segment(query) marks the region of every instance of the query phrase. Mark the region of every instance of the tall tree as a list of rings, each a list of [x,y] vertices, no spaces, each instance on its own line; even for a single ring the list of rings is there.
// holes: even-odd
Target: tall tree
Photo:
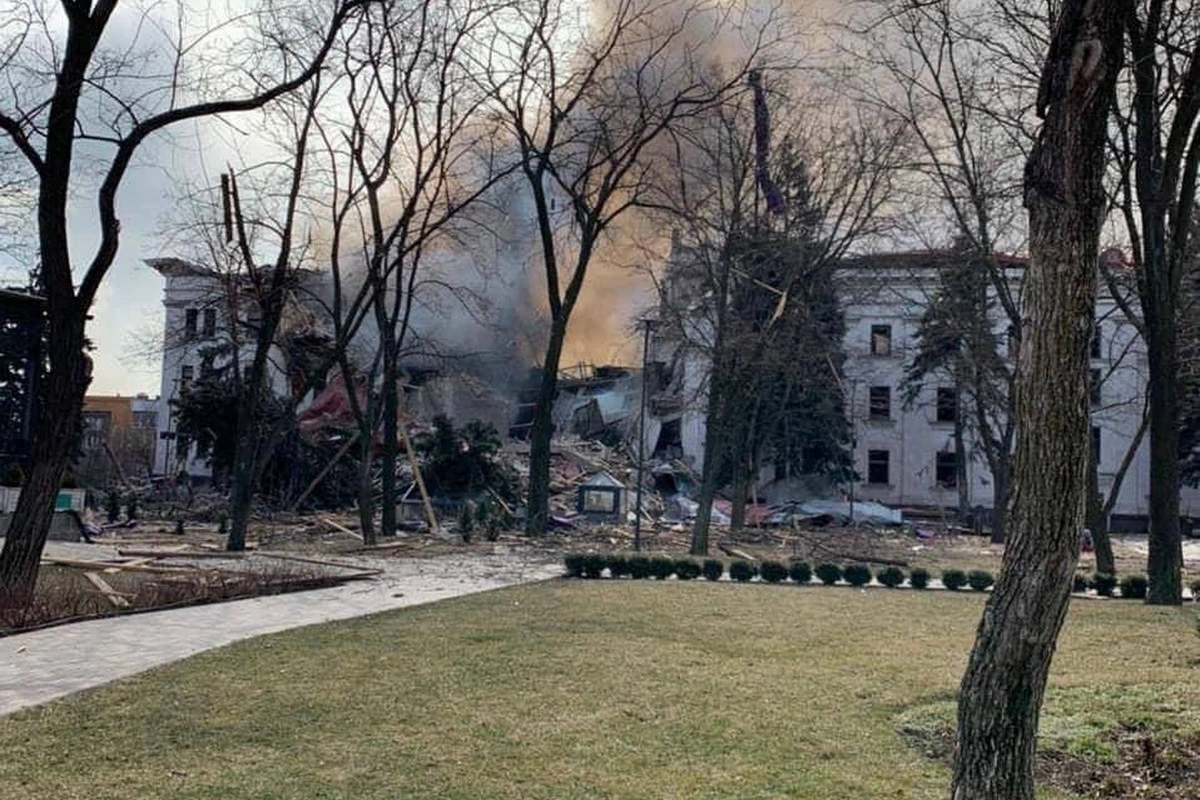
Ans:
[[[763,16],[738,7],[719,8],[687,0],[618,0],[596,8],[585,26],[565,0],[522,0],[504,13],[488,63],[488,81],[497,113],[513,144],[518,170],[527,183],[536,220],[549,323],[532,423],[527,532],[538,535],[547,529],[552,414],[564,341],[590,267],[614,224],[646,201],[655,164],[655,147],[670,130],[703,113],[744,84],[750,66],[768,57],[768,44],[783,37],[783,26],[774,10]],[[720,42],[731,39],[733,55],[719,64]]]
[[[954,800],[1034,800],[1033,767],[1039,716],[1055,644],[1067,611],[1084,512],[1088,437],[1088,354],[1096,294],[1096,264],[1105,209],[1105,137],[1113,89],[1123,60],[1121,20],[1129,8],[1129,0],[1065,0],[1056,21],[1038,93],[1037,111],[1044,121],[1025,168],[1025,203],[1029,212],[1030,256],[1023,308],[1025,323],[1015,388],[1017,434],[1010,530],[999,580],[986,605],[960,689],[952,790]]]
[[[1132,4],[1123,17],[1128,38],[1132,101],[1117,103],[1116,157],[1122,171],[1118,200],[1129,236],[1137,276],[1148,369],[1150,467],[1149,604],[1182,604],[1182,544],[1179,521],[1180,463],[1179,428],[1180,424],[1179,303],[1191,230],[1200,148],[1200,5],[1190,0],[1141,0]]]
[[[162,37],[150,46],[167,66],[165,70],[142,70],[142,44],[106,46],[105,35],[117,14],[117,0],[64,0],[58,13],[15,2],[7,9],[45,23],[11,35],[0,51],[16,53],[5,72],[15,80],[0,113],[0,129],[20,154],[23,166],[35,175],[38,246],[49,321],[47,336],[48,375],[41,385],[34,435],[33,465],[0,554],[0,583],[13,602],[24,603],[31,596],[59,485],[68,463],[92,366],[85,352],[85,329],[90,308],[119,250],[121,229],[116,196],[138,150],[154,135],[181,122],[259,108],[303,86],[317,74],[342,22],[366,0],[341,0],[332,7],[324,33],[315,41],[299,38],[280,10],[267,5],[255,18],[265,27],[263,38],[241,37],[240,46],[261,42],[256,58],[233,45],[226,55],[247,68],[230,67],[221,75],[212,64],[199,64],[193,73],[184,69],[204,48],[205,37],[223,38],[213,31],[196,31],[185,19],[154,21],[155,10],[145,11],[147,25],[135,26],[144,31],[179,31],[178,38]],[[69,247],[68,203],[81,190],[79,161],[86,161],[102,177],[94,192],[100,241],[88,259],[73,257]]]

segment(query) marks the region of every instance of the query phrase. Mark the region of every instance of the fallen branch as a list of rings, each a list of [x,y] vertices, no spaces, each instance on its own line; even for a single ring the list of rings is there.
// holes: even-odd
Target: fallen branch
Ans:
[[[128,599],[120,593],[115,590],[96,572],[85,572],[84,577],[90,581],[116,608],[125,608],[129,607],[130,603]]]

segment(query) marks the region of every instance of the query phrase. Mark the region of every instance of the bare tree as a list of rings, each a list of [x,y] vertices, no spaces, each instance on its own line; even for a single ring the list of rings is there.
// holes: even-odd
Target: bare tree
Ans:
[[[654,164],[653,147],[669,130],[704,111],[744,84],[749,66],[766,57],[767,44],[783,35],[776,11],[756,16],[744,9],[711,7],[685,0],[620,0],[596,9],[588,25],[578,24],[568,4],[559,0],[521,0],[504,16],[488,67],[488,81],[497,114],[510,135],[519,171],[528,185],[536,218],[550,322],[532,425],[527,531],[535,535],[547,529],[552,411],[564,341],[589,268],[614,223],[644,202]],[[732,56],[721,65],[714,53],[720,41],[733,40]]]
[[[1146,0],[1133,3],[1124,18],[1130,51],[1129,65],[1133,99],[1127,104],[1118,100],[1113,144],[1120,177],[1116,198],[1129,236],[1137,278],[1143,330],[1148,356],[1150,475],[1149,604],[1178,605],[1182,603],[1182,544],[1179,520],[1179,497],[1181,482],[1179,438],[1180,408],[1179,328],[1181,285],[1188,255],[1200,152],[1200,6],[1187,0]]]
[[[1128,5],[1120,0],[1066,0],[1056,21],[1035,106],[1044,123],[1025,167],[1025,200],[1029,213],[1031,256],[1026,280],[1022,348],[1015,385],[1017,434],[1010,527],[1000,578],[987,603],[961,685],[952,790],[954,800],[1033,800],[1033,768],[1039,715],[1055,643],[1066,614],[1083,519],[1086,484],[1088,409],[1088,353],[1096,296],[1096,262],[1106,203],[1104,150],[1111,95],[1123,61],[1121,21]]]
[[[0,556],[0,581],[15,602],[22,603],[31,595],[59,484],[68,461],[92,367],[85,351],[87,314],[118,250],[121,236],[116,196],[132,160],[150,137],[180,122],[259,108],[307,84],[319,71],[343,21],[358,10],[365,0],[347,0],[331,6],[329,20],[317,41],[296,37],[287,22],[268,5],[259,17],[265,37],[241,40],[261,43],[256,61],[222,75],[200,68],[191,73],[183,69],[211,31],[194,32],[184,23],[144,26],[146,30],[179,32],[149,45],[136,39],[125,50],[107,48],[104,37],[117,11],[117,0],[64,0],[57,12],[37,4],[13,4],[14,9],[30,8],[38,41],[27,38],[14,45],[23,68],[5,70],[19,82],[0,112],[0,129],[36,175],[38,243],[49,323],[47,333],[48,376],[42,385],[34,439],[34,463]],[[81,177],[72,163],[99,150],[89,165],[100,178],[94,195],[101,240],[88,260],[76,261],[68,248],[68,202]],[[164,58],[165,72],[140,70],[139,48],[156,48]],[[233,51],[222,54],[237,64]],[[175,17],[183,19],[182,4]]]

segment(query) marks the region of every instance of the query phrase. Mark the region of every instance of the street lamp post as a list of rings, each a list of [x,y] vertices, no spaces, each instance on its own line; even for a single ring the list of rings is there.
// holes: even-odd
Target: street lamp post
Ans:
[[[648,318],[640,320],[644,329],[639,426],[638,461],[636,484],[636,502],[634,532],[634,552],[641,550],[641,535],[643,492],[643,480],[645,461],[645,422],[648,387],[648,352],[650,336],[654,321]]]

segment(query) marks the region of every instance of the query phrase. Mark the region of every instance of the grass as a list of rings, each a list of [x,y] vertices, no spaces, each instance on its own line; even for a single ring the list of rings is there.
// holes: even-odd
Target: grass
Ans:
[[[251,640],[0,720],[0,785],[8,799],[137,798],[416,800],[622,798],[944,798],[948,779],[944,762],[925,758],[898,734],[906,724],[935,725],[948,712],[984,599],[980,595],[813,590],[755,585],[573,581],[512,589]],[[1122,716],[1179,733],[1200,733],[1200,640],[1189,612],[1095,601],[1074,603],[1055,662],[1044,725],[1071,746],[1089,737],[1099,743]]]

